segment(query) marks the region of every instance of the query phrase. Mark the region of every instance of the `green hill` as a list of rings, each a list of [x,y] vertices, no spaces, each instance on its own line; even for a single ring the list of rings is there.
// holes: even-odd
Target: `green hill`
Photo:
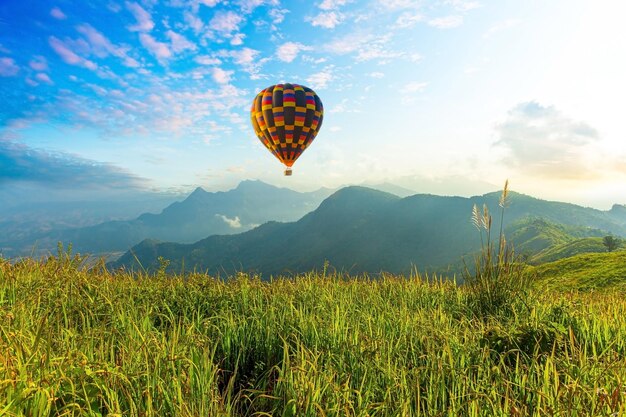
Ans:
[[[558,289],[575,289],[586,290],[612,287],[626,289],[626,250],[612,252],[580,254],[553,262],[531,267],[530,271],[537,274],[538,285]]]
[[[290,274],[322,268],[326,261],[334,268],[352,273],[377,273],[383,271],[395,273],[407,273],[416,267],[420,270],[436,271],[451,265],[447,272],[455,272],[454,266],[463,256],[468,257],[480,250],[480,238],[471,221],[472,206],[487,204],[495,213],[493,231],[499,230],[499,217],[497,213],[499,194],[493,193],[473,198],[449,197],[420,194],[404,198],[364,187],[345,187],[324,200],[317,209],[293,223],[271,222],[239,235],[212,236],[191,244],[162,243],[154,240],[144,242],[134,247],[110,266],[152,270],[158,269],[160,256],[170,261],[169,270],[178,272],[183,269],[207,271],[211,274],[227,275],[239,271],[252,271],[265,275]],[[568,204],[544,201],[511,192],[511,205],[506,211],[505,224],[517,225],[507,229],[507,239],[532,255],[551,246],[566,243],[579,237],[602,236],[609,232],[626,237],[626,229],[610,221],[604,212]]]
[[[602,241],[602,237],[588,237],[574,240],[552,246],[540,251],[530,258],[529,263],[536,265],[555,261],[561,259],[566,258],[585,253],[601,253],[608,252]]]
[[[559,224],[540,217],[531,216],[524,218],[512,223],[507,229],[507,239],[515,244],[516,253],[525,253],[529,255],[533,255],[552,248],[568,244],[578,238],[595,237],[600,237],[606,235],[604,231],[590,227]]]

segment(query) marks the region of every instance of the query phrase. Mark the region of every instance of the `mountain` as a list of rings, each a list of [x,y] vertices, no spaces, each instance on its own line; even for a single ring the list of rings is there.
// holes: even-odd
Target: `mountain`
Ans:
[[[158,267],[157,257],[161,256],[169,260],[171,271],[180,272],[182,268],[207,271],[211,274],[229,274],[239,270],[260,272],[264,275],[302,272],[321,267],[327,261],[337,269],[353,273],[386,271],[405,274],[414,266],[423,269],[433,270],[458,262],[461,257],[473,254],[480,249],[480,239],[471,219],[472,206],[486,204],[493,209],[498,208],[499,192],[469,198],[436,196],[428,194],[419,194],[404,198],[388,193],[363,187],[345,187],[323,201],[317,209],[293,223],[268,223],[242,234],[211,236],[192,244],[162,243],[154,240],[146,241],[134,247],[110,266],[152,270]],[[605,212],[565,203],[545,201],[511,192],[511,204],[505,215],[505,224],[522,220],[532,215],[568,227],[562,230],[573,230],[582,235],[596,235],[610,232],[626,237],[626,227],[614,223]],[[536,239],[537,233],[530,234],[519,229],[522,243]],[[499,211],[494,214],[493,230],[495,235],[499,229]],[[527,243],[537,251],[543,249],[547,244]],[[573,239],[562,232],[561,240]],[[602,229],[594,232],[585,228]],[[534,231],[542,230],[535,224]]]
[[[12,192],[3,188],[0,192],[0,254],[8,256],[15,256],[36,253],[43,243],[42,239],[61,230],[72,228],[88,227],[105,222],[136,217],[143,212],[160,210],[165,206],[175,201],[178,197],[172,194],[141,192],[119,195],[95,197],[91,196],[81,196],[91,200],[62,200],[63,196],[53,195],[47,195],[37,190],[32,195],[28,195],[25,189],[23,193]],[[56,246],[56,241],[49,243],[47,249]]]
[[[401,197],[405,197],[410,196],[416,194],[414,190],[400,186],[387,182],[381,183],[366,183],[362,184],[362,186],[393,194]]]
[[[192,192],[185,200],[173,203],[157,214],[145,213],[133,220],[119,221],[110,221],[87,227],[58,230],[53,230],[38,238],[37,247],[42,248],[55,248],[58,241],[72,244],[75,251],[97,253],[124,251],[147,238],[180,242],[192,242],[210,235],[239,233],[253,228],[270,220],[295,221],[318,206],[332,191],[324,188],[314,192],[303,193],[284,188],[275,187],[260,181],[243,181],[234,189],[224,192],[206,192],[201,187]],[[28,249],[33,246],[33,241],[27,242],[21,241],[22,246]]]
[[[529,256],[535,254],[541,253],[549,249],[558,248],[568,245],[580,238],[600,238],[607,233],[595,228],[580,226],[575,226],[555,223],[544,218],[531,216],[516,221],[506,228],[507,232],[506,237],[509,241],[513,242],[517,253]]]
[[[626,205],[614,204],[610,210],[608,212],[609,217],[611,218],[618,223],[624,225],[626,225]]]

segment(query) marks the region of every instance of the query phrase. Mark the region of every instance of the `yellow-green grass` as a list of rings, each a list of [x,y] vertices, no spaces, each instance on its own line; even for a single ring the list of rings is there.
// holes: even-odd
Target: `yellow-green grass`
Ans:
[[[597,253],[585,253],[529,268],[538,276],[538,286],[564,290],[592,290],[597,289],[614,291],[621,290],[626,293],[626,249],[613,252]]]
[[[243,274],[224,282],[200,275],[151,277],[116,273],[97,267],[88,272],[77,268],[78,260],[65,257],[44,262],[24,261],[13,265],[0,260],[0,416],[244,416],[626,416],[626,299],[616,291],[575,293],[536,293],[523,303],[517,301],[506,316],[479,319],[468,310],[467,289],[448,282],[426,282],[418,277],[384,277],[376,279],[307,273],[294,279],[265,282]]]
[[[607,250],[603,243],[603,238],[599,237],[586,237],[563,243],[554,245],[547,248],[534,255],[530,258],[529,263],[534,264],[542,264],[555,261],[584,253],[605,253]]]

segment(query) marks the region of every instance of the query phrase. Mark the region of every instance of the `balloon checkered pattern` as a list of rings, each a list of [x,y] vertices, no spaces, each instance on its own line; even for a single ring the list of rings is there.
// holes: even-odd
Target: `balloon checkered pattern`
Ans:
[[[266,88],[257,94],[253,102],[251,110],[251,121],[257,136],[269,151],[287,167],[291,167],[303,152],[314,140],[321,127],[323,119],[323,105],[317,94],[310,88],[296,84],[278,84]]]

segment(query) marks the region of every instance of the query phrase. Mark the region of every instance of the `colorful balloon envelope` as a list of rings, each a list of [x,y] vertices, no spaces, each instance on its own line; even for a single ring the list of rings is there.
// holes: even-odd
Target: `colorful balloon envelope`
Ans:
[[[296,84],[279,84],[268,87],[259,92],[253,102],[251,110],[251,121],[256,134],[261,141],[272,154],[287,167],[284,175],[291,175],[291,168],[294,163],[315,138],[321,127],[323,119],[323,105],[317,94],[310,88]]]

